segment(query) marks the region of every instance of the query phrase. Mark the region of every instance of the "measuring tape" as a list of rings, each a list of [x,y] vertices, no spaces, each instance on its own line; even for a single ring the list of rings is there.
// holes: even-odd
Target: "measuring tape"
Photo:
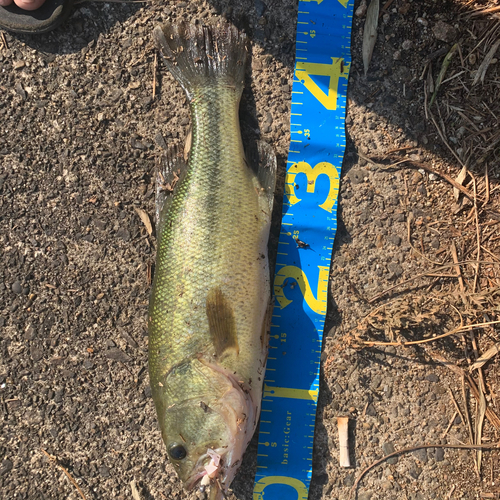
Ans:
[[[266,373],[264,384],[260,425],[256,481],[252,500],[307,500],[312,471],[314,433],[319,384],[321,347],[327,304],[328,279],[333,243],[337,225],[336,216],[340,174],[345,145],[345,115],[347,84],[351,61],[350,44],[353,0],[299,0],[296,43],[296,55],[291,108],[291,140],[288,157],[282,220],[274,284],[275,306],[273,311]]]

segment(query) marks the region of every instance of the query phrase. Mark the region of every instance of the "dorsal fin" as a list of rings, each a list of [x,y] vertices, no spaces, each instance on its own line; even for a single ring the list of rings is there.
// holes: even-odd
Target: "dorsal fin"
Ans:
[[[215,349],[216,356],[219,357],[225,352],[229,350],[234,350],[238,355],[239,351],[236,328],[232,305],[219,287],[215,287],[209,291],[206,301],[206,311],[208,319],[210,333]]]
[[[269,202],[270,212],[272,212],[277,171],[277,162],[275,153],[272,147],[264,141],[258,141],[257,145],[258,157],[258,170],[257,175],[262,187],[266,192]]]
[[[269,216],[271,216],[273,209],[274,195],[277,173],[277,163],[275,154],[273,149],[269,144],[264,141],[258,141],[257,144],[251,144],[246,151],[247,157],[249,161],[249,165],[254,171],[257,177],[267,199],[269,207]]]
[[[170,204],[172,200],[174,191],[176,186],[183,178],[187,170],[187,165],[184,159],[184,154],[183,150],[180,146],[174,145],[168,148],[166,152],[165,157],[157,171],[156,178],[156,217],[157,239],[159,239],[168,210]]]

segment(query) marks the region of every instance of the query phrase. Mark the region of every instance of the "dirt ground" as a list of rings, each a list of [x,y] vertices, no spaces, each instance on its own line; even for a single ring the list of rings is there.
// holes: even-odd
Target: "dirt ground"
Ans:
[[[212,0],[142,4],[82,4],[64,27],[40,37],[0,35],[0,347],[0,498],[5,499],[131,499],[134,480],[141,499],[202,499],[201,492],[184,493],[167,458],[157,425],[147,374],[147,308],[155,244],[135,209],[141,209],[154,218],[154,169],[168,143],[183,142],[190,122],[182,90],[156,61],[151,39],[152,28],[163,20],[198,20],[205,23],[223,14],[251,36],[252,56],[241,112],[243,137],[247,144],[261,137],[276,149],[282,178],[276,197],[281,204],[287,151],[297,5],[292,0]],[[353,61],[349,83],[346,150],[340,196],[339,229],[334,248],[310,499],[345,499],[363,469],[390,452],[423,444],[436,445],[391,457],[364,475],[356,490],[358,500],[500,498],[499,450],[484,450],[479,474],[476,451],[437,447],[443,445],[492,444],[500,440],[500,357],[493,354],[480,370],[469,370],[470,364],[500,342],[500,328],[494,324],[472,329],[458,327],[500,320],[500,132],[500,50],[492,55],[482,83],[483,62],[500,37],[500,11],[493,2],[393,0],[380,14],[378,37],[368,75],[364,76],[362,57],[364,10],[357,1],[352,34]],[[257,446],[254,438],[228,499],[251,500]],[[339,469],[336,416],[349,415],[353,468]],[[454,51],[433,105],[431,101],[446,56]],[[464,180],[456,180],[464,165],[469,173]],[[414,340],[429,340],[427,344],[400,345]],[[372,345],[365,342],[391,342],[397,345]],[[453,335],[430,341],[451,331]]]

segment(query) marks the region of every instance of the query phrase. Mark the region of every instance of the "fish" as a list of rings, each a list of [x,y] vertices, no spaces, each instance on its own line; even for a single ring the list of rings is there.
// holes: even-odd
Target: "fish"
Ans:
[[[249,49],[247,36],[225,21],[211,26],[183,23],[158,25],[152,33],[163,62],[187,95],[192,119],[191,146],[187,163],[180,147],[170,147],[156,178],[157,255],[148,316],[150,385],[163,441],[169,458],[186,489],[210,487],[210,500],[220,500],[227,492],[258,422],[267,355],[271,305],[268,243],[276,178],[276,159],[271,147],[265,143],[258,144],[258,165],[254,166],[245,155],[240,131],[239,108],[245,81],[245,65]]]

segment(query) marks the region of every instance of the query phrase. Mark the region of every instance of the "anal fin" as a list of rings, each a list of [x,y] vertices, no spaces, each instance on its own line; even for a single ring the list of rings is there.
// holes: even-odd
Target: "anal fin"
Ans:
[[[239,353],[239,348],[236,329],[236,325],[232,305],[219,287],[215,287],[209,291],[206,301],[206,311],[208,319],[210,333],[215,349],[215,353],[218,358],[225,352],[232,350],[237,354]]]

